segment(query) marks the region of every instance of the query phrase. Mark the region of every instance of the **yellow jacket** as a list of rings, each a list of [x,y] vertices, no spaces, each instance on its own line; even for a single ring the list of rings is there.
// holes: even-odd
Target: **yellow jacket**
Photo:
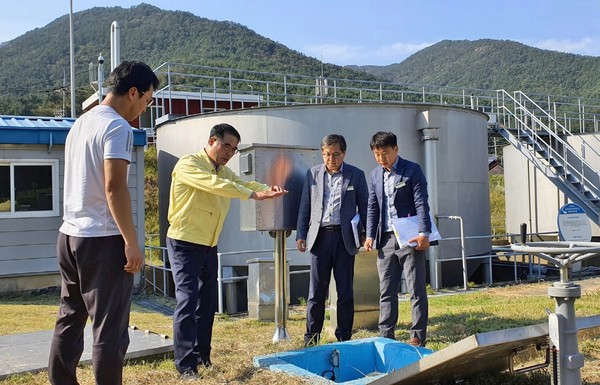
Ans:
[[[245,181],[238,177],[232,170],[225,166],[221,166],[217,172],[214,165],[204,150],[194,154],[186,155],[180,158],[173,170],[172,177],[168,215],[168,220],[170,224],[167,235],[170,238],[208,246],[215,246],[217,242],[230,205],[230,198],[248,199],[253,191],[264,191],[271,188],[264,184],[252,181]]]

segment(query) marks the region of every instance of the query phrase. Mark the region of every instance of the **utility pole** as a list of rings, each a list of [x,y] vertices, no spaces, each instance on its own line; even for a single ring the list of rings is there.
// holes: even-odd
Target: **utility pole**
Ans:
[[[71,117],[74,118],[76,117],[76,112],[75,89],[75,79],[74,56],[74,50],[73,27],[73,0],[70,0],[70,16],[69,20],[70,28],[70,72],[71,104]]]

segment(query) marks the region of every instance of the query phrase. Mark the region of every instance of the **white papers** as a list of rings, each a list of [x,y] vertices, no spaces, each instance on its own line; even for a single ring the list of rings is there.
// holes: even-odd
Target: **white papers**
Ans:
[[[359,248],[361,247],[360,240],[360,216],[358,211],[352,219],[351,222],[353,234],[356,247]]]
[[[393,221],[393,230],[398,242],[402,246],[408,246],[412,247],[416,246],[416,243],[409,243],[409,241],[417,237],[419,233],[418,223],[418,219],[417,215],[412,217],[398,218]],[[430,242],[442,239],[434,221],[430,218],[432,227],[429,237]]]

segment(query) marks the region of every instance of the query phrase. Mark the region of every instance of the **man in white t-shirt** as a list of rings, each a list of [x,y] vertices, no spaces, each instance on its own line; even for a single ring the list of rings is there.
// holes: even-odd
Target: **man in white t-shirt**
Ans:
[[[129,122],[139,117],[152,102],[153,91],[159,86],[159,80],[149,66],[141,62],[124,61],[112,71],[107,80],[109,92],[102,103],[83,115],[75,122],[66,139],[64,180],[63,223],[59,230],[57,249],[62,279],[60,304],[49,357],[48,374],[51,384],[77,384],[76,368],[83,351],[83,333],[88,317],[91,321],[93,336],[92,362],[97,385],[122,384],[122,369],[124,357],[129,343],[128,324],[134,273],[141,269],[144,257],[138,241],[132,215],[131,202],[127,180],[133,145],[133,133]]]

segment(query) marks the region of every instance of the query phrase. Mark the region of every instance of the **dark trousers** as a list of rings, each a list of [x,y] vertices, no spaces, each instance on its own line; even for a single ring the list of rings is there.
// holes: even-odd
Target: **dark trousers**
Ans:
[[[410,292],[412,309],[412,325],[410,329],[410,337],[417,337],[422,341],[426,341],[426,332],[428,320],[428,301],[426,289],[426,260],[424,251],[417,251],[411,247],[400,249],[397,241],[393,233],[384,233],[381,238],[381,246],[378,251],[378,257],[377,264],[380,282],[380,305],[379,326],[380,336],[395,339],[395,330],[398,319],[398,294],[403,273],[406,281],[407,288]]]
[[[307,304],[307,316],[305,342],[318,337],[322,330],[325,313],[325,303],[332,270],[335,279],[338,298],[337,303],[337,326],[335,332],[337,339],[341,341],[350,340],[352,333],[354,310],[353,277],[355,256],[349,254],[343,243],[341,230],[329,231],[321,229],[311,251],[310,283]]]
[[[211,247],[173,239],[167,237],[166,241],[172,273],[175,285],[177,303],[173,318],[174,350],[175,364],[178,371],[182,373],[188,370],[196,371],[199,363],[209,362],[210,356],[212,332],[217,302],[217,271],[218,267],[217,252],[217,247]]]
[[[122,385],[122,369],[124,358],[129,342],[128,326],[134,275],[124,272],[126,261],[124,253],[124,242],[121,236],[90,238],[73,237],[60,233],[56,244],[62,280],[60,304],[49,356],[48,374],[51,385],[77,385],[76,368],[84,349],[83,332],[89,315],[93,334],[92,363],[97,385]]]

